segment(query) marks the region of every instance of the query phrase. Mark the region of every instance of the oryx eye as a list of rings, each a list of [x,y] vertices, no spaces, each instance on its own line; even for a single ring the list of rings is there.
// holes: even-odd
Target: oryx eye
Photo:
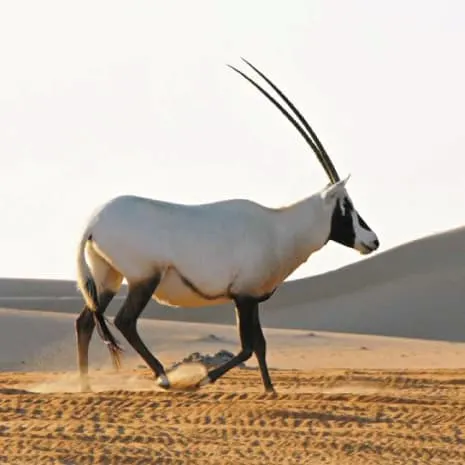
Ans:
[[[353,209],[353,207],[350,201],[346,198],[345,200],[344,198],[344,208],[346,212],[346,213],[350,213]]]

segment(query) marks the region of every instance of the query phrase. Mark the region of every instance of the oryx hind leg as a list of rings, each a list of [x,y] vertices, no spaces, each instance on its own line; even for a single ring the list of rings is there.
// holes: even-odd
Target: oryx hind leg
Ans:
[[[118,272],[92,249],[90,247],[88,252],[92,267],[94,277],[99,291],[99,307],[96,311],[102,315],[119,289],[123,279],[122,275]],[[88,371],[89,347],[90,342],[95,326],[94,312],[85,306],[76,320],[75,326],[77,342],[78,362],[82,390],[89,390]]]
[[[143,342],[140,337],[137,330],[137,320],[154,293],[160,281],[160,275],[157,275],[142,282],[128,282],[128,295],[123,305],[117,314],[114,320],[115,325],[132,347],[143,359],[153,372],[156,377],[165,376],[165,369],[161,363],[149,350]]]
[[[76,320],[75,324],[77,341],[78,357],[78,363],[80,375],[81,387],[82,392],[90,390],[88,375],[89,346],[95,325],[94,312],[85,306]],[[113,291],[106,291],[99,294],[99,301],[100,303],[99,310],[102,314],[105,311],[115,294]]]

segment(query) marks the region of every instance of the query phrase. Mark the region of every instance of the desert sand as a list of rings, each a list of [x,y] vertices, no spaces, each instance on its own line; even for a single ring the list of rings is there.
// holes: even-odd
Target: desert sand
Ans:
[[[19,464],[435,464],[465,464],[465,290],[465,229],[458,229],[409,243],[330,273],[286,283],[262,309],[262,319],[268,344],[268,360],[277,395],[264,394],[255,359],[248,360],[246,369],[234,369],[216,383],[193,392],[163,391],[155,385],[153,377],[140,359],[125,342],[124,367],[119,373],[113,370],[107,350],[96,334],[92,340],[90,353],[92,393],[80,393],[76,369],[74,321],[82,303],[73,282],[8,279],[0,280],[0,345],[0,463]],[[219,350],[237,351],[238,341],[231,306],[190,310],[165,308],[151,302],[139,323],[140,334],[148,346],[168,366],[193,352],[212,354]],[[110,320],[125,293],[109,309]]]

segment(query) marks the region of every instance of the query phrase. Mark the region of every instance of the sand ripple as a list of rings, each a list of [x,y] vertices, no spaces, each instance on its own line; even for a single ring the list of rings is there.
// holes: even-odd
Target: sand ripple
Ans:
[[[0,373],[0,464],[138,464],[307,464],[465,464],[465,370],[396,371],[364,370],[273,371],[278,396],[262,394],[256,370],[237,371],[216,384],[195,392],[165,392],[156,389],[148,372],[138,369],[127,374],[94,374],[94,384],[100,387],[97,393],[87,394],[72,392],[75,381],[74,374],[58,373]]]

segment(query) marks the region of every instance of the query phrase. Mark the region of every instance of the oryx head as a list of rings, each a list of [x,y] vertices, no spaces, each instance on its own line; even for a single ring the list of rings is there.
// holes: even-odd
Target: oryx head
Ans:
[[[379,241],[376,234],[372,231],[355,208],[346,190],[346,184],[349,177],[341,180],[331,160],[319,139],[306,120],[293,104],[273,82],[243,57],[242,60],[258,73],[277,93],[291,109],[301,124],[273,97],[259,85],[241,71],[232,66],[228,65],[253,85],[277,107],[294,126],[310,146],[317,157],[329,178],[330,182],[320,193],[325,206],[331,209],[332,214],[330,231],[328,239],[354,249],[363,254],[371,253],[379,247]]]

